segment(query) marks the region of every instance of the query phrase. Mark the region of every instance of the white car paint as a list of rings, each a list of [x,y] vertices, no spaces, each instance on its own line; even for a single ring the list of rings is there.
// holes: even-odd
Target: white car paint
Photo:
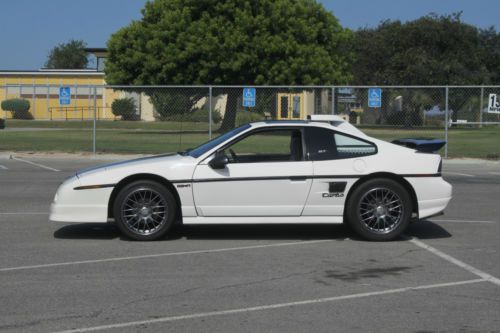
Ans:
[[[79,172],[65,181],[58,189],[51,207],[50,220],[61,222],[107,222],[110,199],[115,186],[129,177],[139,177],[144,174],[160,177],[173,185],[180,199],[183,223],[342,223],[346,199],[351,188],[363,176],[379,173],[394,174],[403,177],[413,187],[418,203],[418,215],[420,219],[442,212],[450,201],[452,192],[451,185],[444,181],[438,173],[441,157],[436,154],[419,153],[411,149],[369,137],[339,117],[326,115],[327,119],[317,119],[301,123],[291,122],[253,122],[247,129],[196,158],[177,154],[156,156],[112,164]],[[208,164],[216,151],[226,143],[253,130],[274,126],[322,127],[369,141],[377,146],[377,153],[369,156],[323,161],[301,161],[228,164],[225,169],[214,170]],[[324,197],[330,183],[338,181],[347,182],[343,196]]]
[[[226,168],[221,170],[214,170],[204,161],[197,166],[194,174],[193,193],[198,216],[300,216],[302,212],[312,183],[312,179],[301,178],[295,179],[289,177],[308,175],[313,173],[312,161],[259,163],[257,168],[254,163],[242,163],[228,164]],[[195,182],[200,179],[209,180],[213,179],[250,178],[263,178],[270,177],[275,179],[243,180],[237,181]],[[284,177],[285,171],[287,178],[279,179],[274,177]]]

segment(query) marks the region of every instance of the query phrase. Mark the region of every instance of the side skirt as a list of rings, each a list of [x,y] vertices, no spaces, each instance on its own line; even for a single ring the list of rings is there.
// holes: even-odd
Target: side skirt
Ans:
[[[254,217],[199,217],[183,217],[183,224],[187,225],[190,224],[302,224],[306,223],[317,224],[343,224],[343,216],[282,216],[262,217],[258,216]]]

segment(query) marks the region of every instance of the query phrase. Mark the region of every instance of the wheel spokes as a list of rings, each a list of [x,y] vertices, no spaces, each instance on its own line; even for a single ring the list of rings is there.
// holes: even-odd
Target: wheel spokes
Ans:
[[[370,230],[377,233],[388,233],[398,226],[403,216],[403,204],[401,198],[393,190],[383,187],[372,189],[363,195],[359,203],[359,212],[358,214],[361,222]]]
[[[141,188],[135,190],[127,196],[123,202],[121,213],[122,218],[128,229],[135,233],[142,234],[149,234],[153,233],[166,223],[168,212],[168,207],[165,199],[160,193],[152,189],[146,188]]]

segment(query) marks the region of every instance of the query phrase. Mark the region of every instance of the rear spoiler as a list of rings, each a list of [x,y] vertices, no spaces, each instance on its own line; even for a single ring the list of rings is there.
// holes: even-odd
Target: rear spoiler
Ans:
[[[399,139],[392,141],[392,143],[410,148],[422,152],[432,153],[436,152],[440,149],[446,144],[445,140],[429,138],[402,138],[404,139]]]

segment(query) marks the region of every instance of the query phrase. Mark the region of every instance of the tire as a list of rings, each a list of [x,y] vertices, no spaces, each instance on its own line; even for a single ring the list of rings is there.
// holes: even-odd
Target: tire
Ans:
[[[412,201],[409,193],[403,186],[394,180],[382,178],[368,180],[357,187],[352,194],[346,207],[347,217],[350,226],[358,235],[367,240],[374,241],[388,241],[393,240],[406,230],[409,224],[412,213]]]
[[[113,211],[116,223],[122,234],[129,238],[134,240],[147,241],[156,240],[164,237],[175,222],[177,208],[175,199],[171,192],[162,185],[153,181],[144,180],[133,182],[125,186],[117,195],[113,206]]]

